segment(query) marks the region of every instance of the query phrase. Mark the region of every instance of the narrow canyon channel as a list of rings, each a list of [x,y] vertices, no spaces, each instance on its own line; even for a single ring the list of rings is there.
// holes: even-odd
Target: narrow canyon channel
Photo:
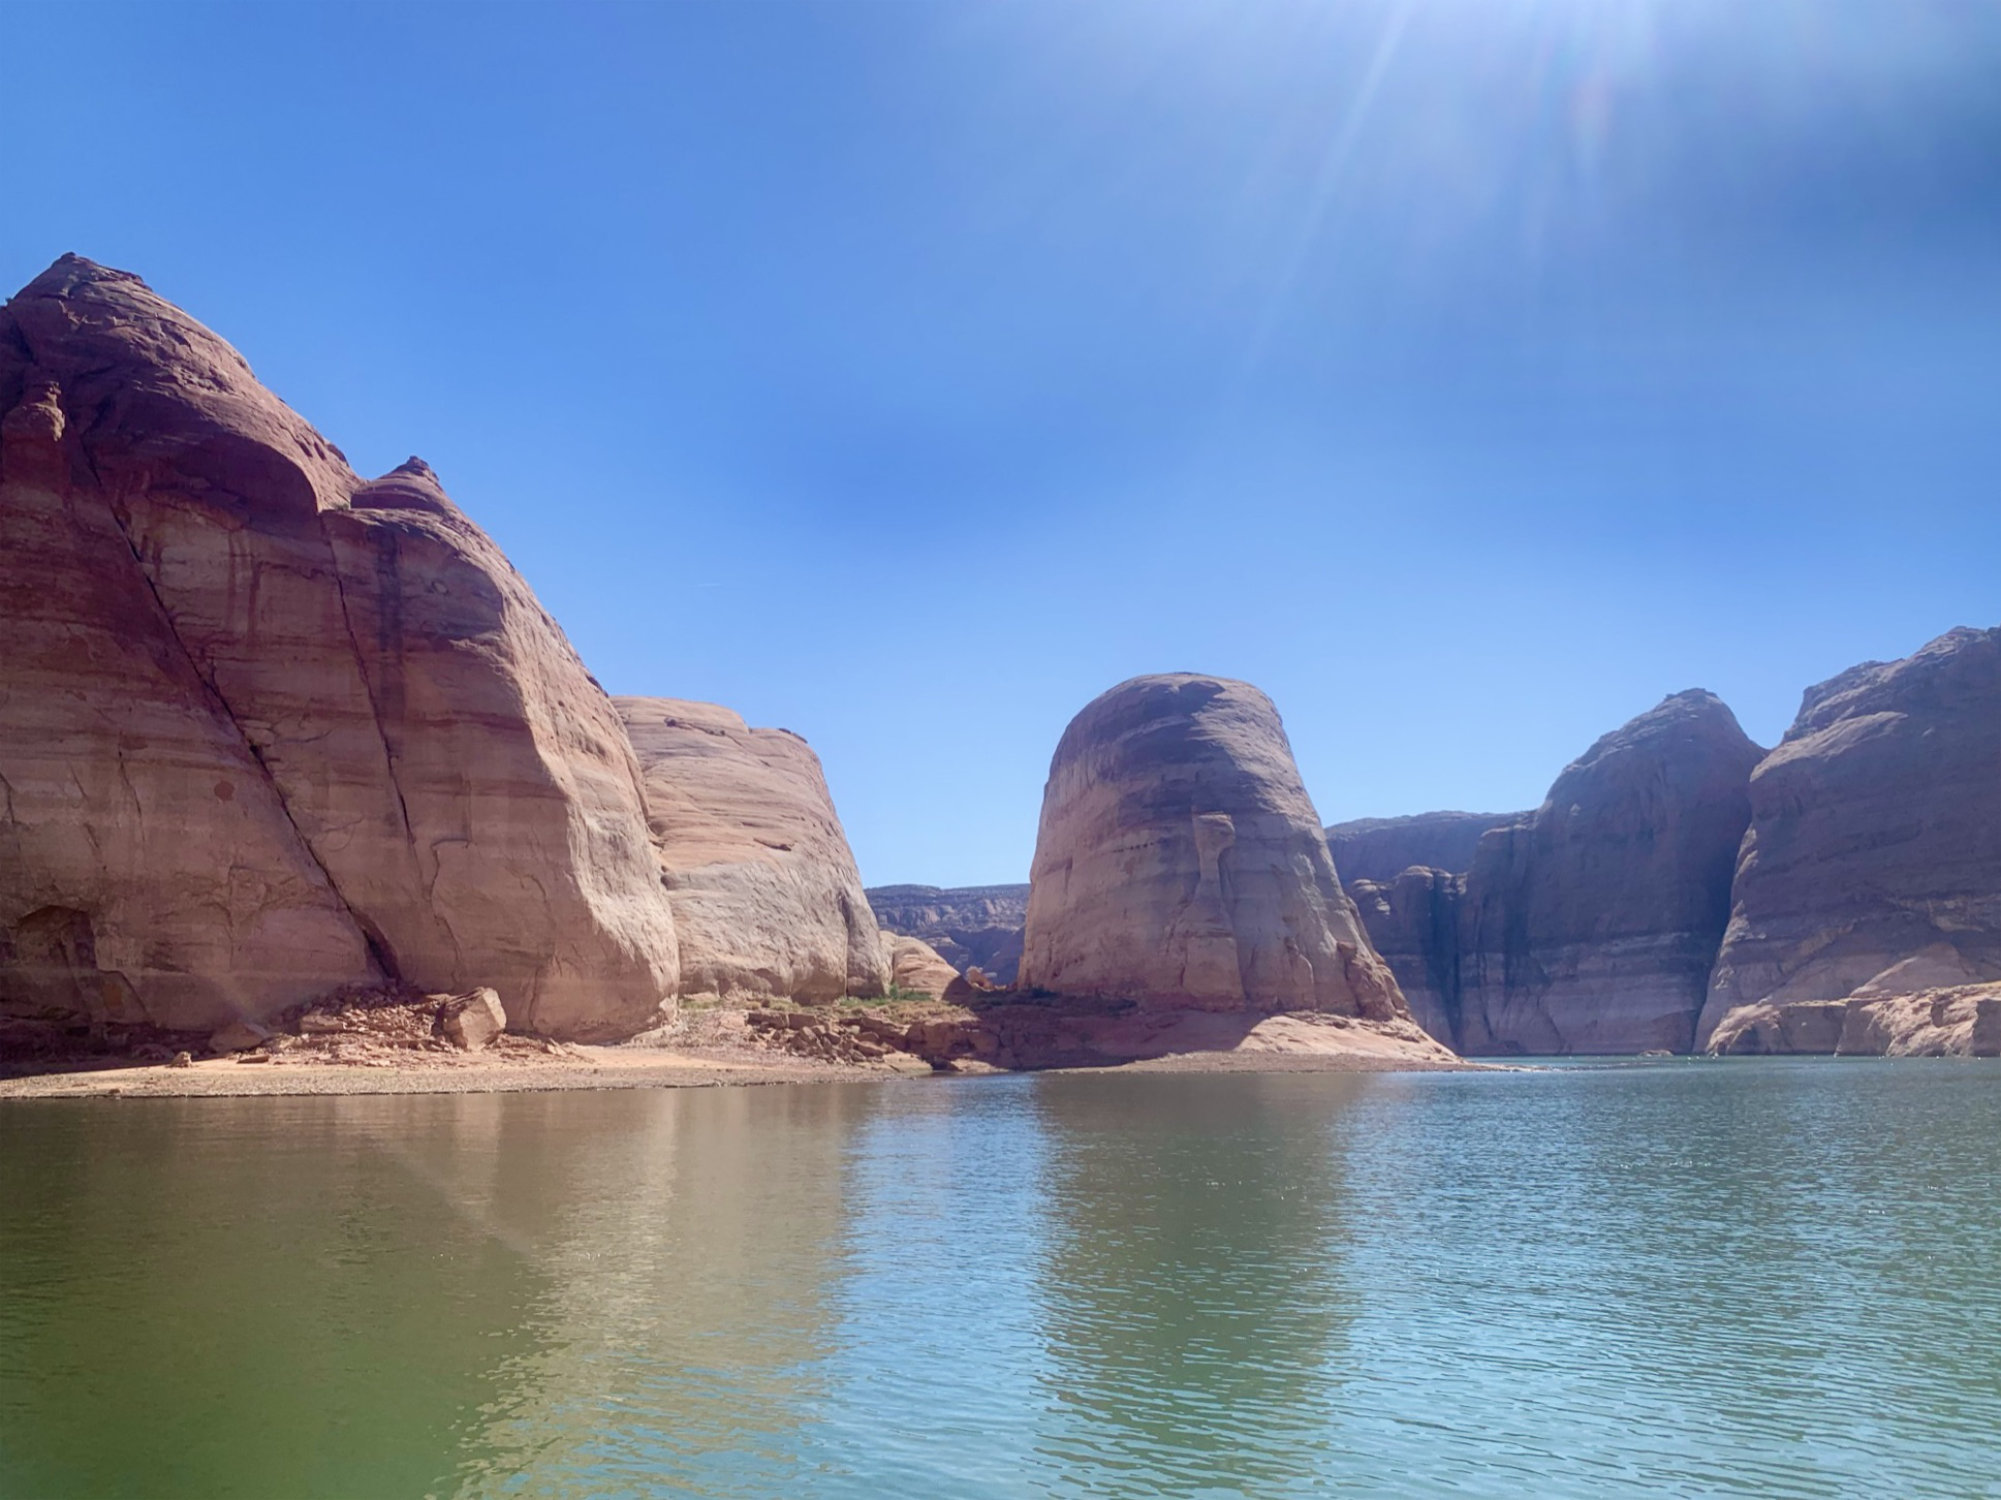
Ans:
[[[1005,1076],[934,1083],[398,1097],[7,1101],[0,1113],[0,1494],[223,1497],[611,1495],[937,1497],[1377,1494],[1947,1496],[2001,1493],[2000,1066],[1963,1060],[1651,1060],[1495,1073]]]

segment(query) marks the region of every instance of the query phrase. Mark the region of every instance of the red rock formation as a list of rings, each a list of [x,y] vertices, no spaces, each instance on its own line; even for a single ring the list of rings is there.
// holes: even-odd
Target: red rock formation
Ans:
[[[891,968],[818,758],[803,739],[783,729],[750,729],[738,714],[715,705],[663,698],[623,697],[614,700],[642,766],[650,827],[677,923],[683,993],[816,1002],[884,994]]]
[[[578,1038],[628,1034],[648,1024],[675,987],[675,939],[642,818],[637,769],[614,711],[520,577],[416,460],[373,484],[260,384],[236,351],[129,275],[66,256],[0,311],[0,614],[11,641],[0,699],[0,777],[7,799],[0,837],[0,971],[16,1003],[135,1010],[156,1025],[200,1027],[271,1013],[338,985],[393,977],[438,992],[494,985],[518,1026]]]
[[[1046,789],[1031,882],[1020,984],[1068,996],[1134,1000],[1154,1005],[1232,1011],[1309,1010],[1406,1022],[1410,1013],[1335,877],[1321,824],[1304,789],[1278,716],[1266,695],[1245,683],[1178,673],[1136,678],[1103,694],[1074,718],[1055,752]]]
[[[1847,1000],[1878,1002],[2001,979],[2001,629],[1951,631],[1901,662],[1862,664],[1806,692],[1800,714],[1780,745],[1758,766],[1750,781],[1751,823],[1737,863],[1731,916],[1702,1019],[1702,1041],[1715,1041],[1733,1010]],[[1805,1041],[1826,1031],[1794,1025],[1768,1033]]]
[[[1346,885],[1372,943],[1394,975],[1415,1021],[1431,1036],[1449,1046],[1455,1045],[1461,993],[1458,925],[1464,878],[1442,870],[1412,865],[1389,881],[1355,880]]]
[[[1457,1036],[1472,1054],[1631,1053],[1691,1049],[1709,972],[1727,919],[1731,870],[1749,813],[1747,781],[1761,754],[1723,703],[1707,691],[1680,692],[1602,739],[1559,776],[1542,806],[1524,821],[1483,835],[1466,883],[1460,916],[1461,997]]]

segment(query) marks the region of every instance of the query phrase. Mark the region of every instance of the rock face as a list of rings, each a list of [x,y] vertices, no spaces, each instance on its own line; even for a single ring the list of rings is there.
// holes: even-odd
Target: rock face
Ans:
[[[1727,1021],[1739,1007],[1775,1008],[1847,1000],[1875,1002],[2001,979],[2001,629],[1955,629],[1901,662],[1862,664],[1806,692],[1796,723],[1750,778],[1751,823],[1737,863],[1732,911],[1702,1019],[1702,1040],[1727,1045],[1746,1025]]]
[[[947,889],[918,885],[902,885],[871,888],[865,892],[879,925],[891,931],[922,939],[947,962],[962,970],[977,967],[1002,987],[1014,984],[1018,973],[1030,886],[1020,884]]]
[[[624,1036],[653,1023],[676,987],[675,933],[646,833],[636,765],[615,712],[521,578],[416,460],[372,483],[259,383],[236,351],[128,275],[66,256],[0,311],[0,696],[0,999],[11,1005],[194,1029],[267,1015],[338,986],[393,980],[440,992],[494,985],[521,1028],[577,1038]]]
[[[1722,701],[1705,691],[1676,694],[1604,738],[1560,774],[1544,803],[1526,820],[1484,835],[1466,879],[1460,915],[1460,1038],[1466,1050],[1481,1054],[1635,1053],[1657,1049],[1690,1051],[1712,964],[1728,917],[1731,874],[1749,814],[1748,777],[1761,754]]]
[[[1432,1037],[1451,1047],[1455,1043],[1460,1000],[1460,975],[1458,925],[1463,889],[1462,877],[1440,870],[1413,865],[1387,881],[1355,880],[1346,886],[1377,952],[1394,974],[1414,1020]]]
[[[1404,1001],[1337,881],[1321,824],[1303,787],[1278,715],[1266,695],[1246,684],[1195,674],[1138,677],[1110,690],[1077,714],[1057,746],[1046,788],[1031,882],[1019,984],[1067,996],[1133,1000],[1156,1006],[1229,1011],[1313,1010],[1385,1021],[1409,1020]]]
[[[1487,831],[1525,818],[1527,813],[1492,814],[1442,811],[1400,817],[1359,819],[1329,826],[1326,831],[1330,851],[1343,882],[1389,882],[1412,866],[1461,875],[1469,869],[1480,837]]]
[[[909,994],[943,998],[961,974],[930,945],[920,939],[894,933],[883,933],[882,950],[896,990]]]
[[[1679,693],[1601,740],[1560,775],[1541,808],[1482,834],[1465,874],[1414,866],[1387,879],[1350,882],[1364,921],[1426,1031],[1468,1055],[1547,1055],[1691,1050],[1708,977],[1727,919],[1732,866],[1749,814],[1748,780],[1760,752],[1713,694]],[[1463,835],[1462,815],[1450,814],[1435,826]],[[1401,821],[1424,828],[1428,817]]]
[[[784,729],[751,729],[737,714],[715,705],[662,698],[625,697],[614,700],[643,770],[648,821],[679,934],[682,994],[817,1002],[882,995],[890,978],[880,936],[818,758],[804,740]]]
[[[1932,1056],[2001,1057],[2001,985],[1948,987],[1875,999],[1863,994],[1843,1001],[1804,1001],[1781,1005],[1757,1003],[1732,1008],[1708,1038],[1709,1050],[1721,1054],[1749,1055],[1819,1053],[1847,1056]]]

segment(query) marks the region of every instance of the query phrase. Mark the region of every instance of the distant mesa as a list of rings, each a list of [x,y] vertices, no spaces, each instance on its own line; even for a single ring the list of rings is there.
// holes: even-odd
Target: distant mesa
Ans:
[[[1409,1020],[1394,978],[1375,952],[1335,874],[1322,827],[1303,786],[1277,712],[1265,694],[1245,683],[1192,674],[1135,677],[1100,696],[1077,715],[1058,742],[1047,782],[1032,873],[1019,984],[1060,995],[1131,1000],[1155,1006],[1230,1011],[1314,1011],[1386,1022]]]
[[[1030,886],[1024,884],[947,888],[919,885],[895,885],[868,888],[866,895],[879,925],[888,931],[920,939],[947,962],[962,971],[976,967],[1001,986],[1013,985],[1018,973]]]

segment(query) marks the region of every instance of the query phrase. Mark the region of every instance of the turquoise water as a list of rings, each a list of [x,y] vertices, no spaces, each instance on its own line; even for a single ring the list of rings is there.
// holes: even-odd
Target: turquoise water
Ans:
[[[0,1496],[638,1496],[2001,1495],[2001,1067],[1976,1063],[1745,1059],[1494,1074],[1014,1077],[885,1085],[460,1097],[69,1102],[0,1104]]]

